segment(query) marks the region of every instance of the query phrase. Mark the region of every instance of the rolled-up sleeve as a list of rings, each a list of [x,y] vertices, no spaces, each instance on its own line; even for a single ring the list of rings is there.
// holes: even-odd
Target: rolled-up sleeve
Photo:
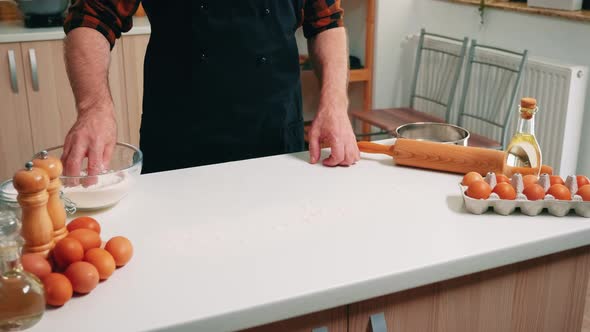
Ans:
[[[343,26],[343,11],[340,0],[306,0],[304,7],[303,31],[306,38],[312,38],[321,32],[326,30]]]
[[[94,29],[103,34],[110,44],[112,50],[114,46],[116,39],[120,37],[121,33],[129,31],[132,27],[132,17],[140,4],[140,0],[75,0],[68,11],[64,25],[64,30],[66,34],[72,30],[79,27],[85,27]]]

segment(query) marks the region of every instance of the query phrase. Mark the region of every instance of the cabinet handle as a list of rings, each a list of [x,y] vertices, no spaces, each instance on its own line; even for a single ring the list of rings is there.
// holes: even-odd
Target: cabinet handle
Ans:
[[[320,327],[312,329],[312,332],[329,332],[328,328],[326,327]]]
[[[35,91],[39,91],[38,67],[36,53],[35,49],[29,49],[29,56],[31,68],[32,84],[34,92]]]
[[[15,94],[18,93],[18,83],[17,78],[16,63],[14,50],[8,50],[8,55],[9,67],[11,84],[12,90]]]
[[[371,326],[372,332],[387,332],[387,326],[385,318],[384,313],[378,313],[370,316]]]

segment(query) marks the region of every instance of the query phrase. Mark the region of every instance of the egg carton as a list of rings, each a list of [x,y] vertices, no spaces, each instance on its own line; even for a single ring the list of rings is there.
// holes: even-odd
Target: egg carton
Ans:
[[[572,209],[578,216],[590,218],[590,201],[583,201],[579,195],[572,195],[572,200],[558,200],[550,194],[545,195],[544,199],[533,201],[529,200],[522,192],[523,187],[522,178],[517,175],[511,181],[517,192],[516,200],[508,200],[500,199],[497,194],[492,193],[488,199],[475,199],[467,196],[466,192],[468,187],[459,184],[465,204],[466,210],[473,214],[480,215],[492,208],[495,213],[502,215],[509,215],[513,213],[518,209],[524,214],[530,216],[536,216],[546,210],[553,216],[562,217],[568,215]],[[575,183],[575,177],[568,177],[567,185],[571,192],[577,192],[577,186]],[[495,176],[488,175],[485,179],[493,189],[496,184]],[[548,176],[544,182],[542,176],[539,182],[545,189],[546,193],[548,186]]]

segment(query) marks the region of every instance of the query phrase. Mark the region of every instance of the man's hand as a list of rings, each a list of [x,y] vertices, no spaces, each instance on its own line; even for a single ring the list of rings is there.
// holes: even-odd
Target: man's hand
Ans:
[[[313,122],[310,132],[309,139],[310,163],[314,164],[319,161],[321,149],[320,145],[324,143],[330,146],[331,150],[331,156],[323,161],[323,165],[332,167],[337,166],[349,166],[354,164],[360,159],[360,155],[355,136],[349,119],[347,115],[347,102],[340,102],[344,105],[331,105],[327,107],[321,107],[316,117]]]
[[[87,28],[76,28],[68,33],[65,44],[66,69],[75,98],[78,111],[78,119],[67,135],[64,144],[64,152],[62,156],[62,161],[64,165],[64,175],[69,176],[79,176],[83,159],[88,157],[88,175],[95,175],[107,168],[116,142],[117,132],[113,103],[108,83],[108,71],[110,60],[110,47],[108,42],[98,30]]]
[[[69,176],[79,176],[83,159],[88,157],[88,175],[95,175],[100,173],[107,168],[110,162],[113,150],[116,143],[117,131],[116,123],[112,109],[102,110],[90,110],[79,114],[78,118],[66,137],[64,145],[64,152],[62,156],[62,162],[64,166],[64,175]]]
[[[309,141],[310,155],[310,161],[313,165],[318,162],[320,157],[320,144],[325,143],[331,147],[331,155],[322,163],[326,166],[351,166],[361,158],[354,133],[348,115],[348,98],[347,94],[348,78],[348,56],[346,32],[344,28],[334,28],[322,32],[308,41],[308,47],[316,75],[319,79],[321,85],[319,110],[311,128]]]

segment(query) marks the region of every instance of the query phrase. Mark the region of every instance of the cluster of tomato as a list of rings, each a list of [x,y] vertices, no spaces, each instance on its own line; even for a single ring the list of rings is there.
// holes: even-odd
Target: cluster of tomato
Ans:
[[[532,175],[525,175],[523,178],[523,189],[522,193],[526,196],[528,200],[534,201],[544,199],[546,195],[551,195],[558,200],[572,200],[573,195],[579,195],[583,201],[590,201],[590,181],[587,176],[580,175],[576,176],[577,191],[573,193],[565,184],[564,180],[560,176],[554,175],[550,175],[550,185],[547,191],[539,183],[539,177]],[[470,172],[465,175],[462,181],[462,185],[467,187],[466,195],[475,199],[488,199],[492,193],[496,193],[500,199],[509,200],[515,200],[517,196],[517,192],[509,178],[502,174],[496,174],[496,180],[497,184],[492,188],[478,172]]]
[[[80,217],[73,220],[67,225],[68,235],[56,243],[48,259],[36,253],[29,253],[22,256],[23,269],[39,278],[44,286],[46,302],[52,306],[61,306],[71,299],[74,292],[81,294],[88,294],[98,285],[99,281],[108,279],[114,272],[117,267],[123,266],[129,262],[133,254],[133,248],[131,242],[126,238],[121,236],[113,237],[103,245],[100,235],[101,229],[100,224],[94,219],[90,217]]]

